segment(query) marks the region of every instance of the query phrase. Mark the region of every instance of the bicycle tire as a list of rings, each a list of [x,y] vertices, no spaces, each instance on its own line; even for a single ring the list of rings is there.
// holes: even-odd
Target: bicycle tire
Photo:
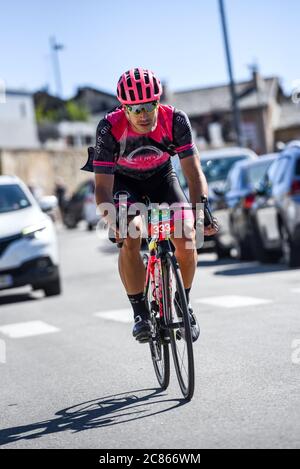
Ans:
[[[172,311],[173,305],[173,300],[170,296],[171,289],[178,292],[178,299],[180,303],[182,316],[181,326],[180,330],[184,329],[184,337],[178,338],[178,334],[179,328],[175,329],[170,326],[169,331],[172,353],[177,377],[182,394],[186,400],[191,400],[193,396],[195,383],[194,360],[192,339],[191,334],[190,321],[187,303],[181,274],[179,266],[175,256],[171,253],[166,253],[162,263],[163,285],[163,295],[164,307],[167,320],[167,325],[171,326],[173,319]],[[187,380],[184,380],[183,365],[181,364],[177,345],[177,340],[184,340],[186,344],[187,355],[187,367],[184,369],[187,375]],[[170,285],[171,279],[171,273],[173,274],[176,282],[175,286],[176,290],[174,290],[174,285]]]
[[[166,390],[169,384],[170,378],[170,362],[169,343],[163,343],[162,336],[162,332],[158,319],[157,321],[156,312],[154,312],[152,308],[151,301],[149,301],[149,297],[150,277],[149,278],[145,290],[147,305],[150,312],[151,319],[153,326],[153,336],[149,343],[151,357],[155,373],[159,384],[162,389]],[[143,254],[143,261],[146,269],[149,258],[147,254]]]

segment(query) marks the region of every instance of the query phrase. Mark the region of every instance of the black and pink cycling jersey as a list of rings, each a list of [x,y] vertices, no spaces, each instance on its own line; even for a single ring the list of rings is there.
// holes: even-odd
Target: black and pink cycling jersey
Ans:
[[[99,123],[97,128],[95,148],[89,151],[89,157],[85,166],[81,169],[102,174],[111,174],[118,173],[138,179],[147,179],[168,163],[171,156],[178,154],[180,159],[191,156],[196,153],[196,148],[193,142],[190,121],[185,113],[168,105],[159,105],[157,124],[154,130],[146,134],[139,134],[133,130],[121,106],[116,108],[107,114]]]

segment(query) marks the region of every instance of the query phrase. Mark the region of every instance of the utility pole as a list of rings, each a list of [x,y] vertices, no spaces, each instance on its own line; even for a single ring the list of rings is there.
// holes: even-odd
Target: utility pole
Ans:
[[[219,0],[219,6],[221,18],[224,39],[224,43],[226,56],[227,65],[230,82],[230,87],[232,107],[232,111],[234,119],[234,126],[238,145],[242,146],[241,124],[239,108],[238,109],[237,97],[235,89],[235,85],[233,75],[232,63],[231,54],[228,35],[226,17],[225,13],[224,0]]]
[[[56,94],[57,96],[62,98],[62,82],[60,68],[59,58],[58,53],[59,51],[64,49],[64,45],[56,43],[56,39],[53,35],[51,38],[50,36],[50,44],[51,52],[53,67],[54,74],[56,85]]]

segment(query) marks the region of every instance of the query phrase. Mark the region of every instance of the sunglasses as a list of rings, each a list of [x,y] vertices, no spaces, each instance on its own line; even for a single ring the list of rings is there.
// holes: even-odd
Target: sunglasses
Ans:
[[[154,111],[158,106],[159,102],[157,101],[153,101],[151,102],[144,103],[133,105],[126,105],[126,107],[128,110],[130,112],[137,115],[141,113],[143,109],[146,113],[150,113]]]

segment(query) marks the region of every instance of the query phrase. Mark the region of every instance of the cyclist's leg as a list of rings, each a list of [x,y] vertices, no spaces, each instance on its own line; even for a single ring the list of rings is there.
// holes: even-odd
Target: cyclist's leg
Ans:
[[[133,217],[128,217],[128,224],[130,223],[130,229],[127,236],[123,241],[123,245],[119,253],[119,271],[121,279],[128,295],[136,294],[144,290],[144,265],[141,258],[140,253],[142,222],[141,216],[138,215]],[[119,206],[120,198],[126,196],[126,202],[128,207],[133,205],[139,201],[139,195],[136,190],[135,183],[131,178],[122,175],[116,174],[115,177],[113,192],[114,199],[117,211]]]
[[[140,341],[148,341],[151,336],[151,324],[148,318],[148,312],[146,304],[144,292],[145,278],[145,267],[140,254],[142,227],[142,217],[138,215],[136,216],[128,217],[129,227],[127,236],[123,241],[123,245],[119,252],[119,256],[118,263],[120,276],[133,310],[134,316],[134,321],[133,336]],[[139,201],[140,197],[136,190],[136,182],[130,178],[122,176],[115,176],[114,195],[115,203],[118,195],[127,195],[127,199],[128,205],[133,205]]]

